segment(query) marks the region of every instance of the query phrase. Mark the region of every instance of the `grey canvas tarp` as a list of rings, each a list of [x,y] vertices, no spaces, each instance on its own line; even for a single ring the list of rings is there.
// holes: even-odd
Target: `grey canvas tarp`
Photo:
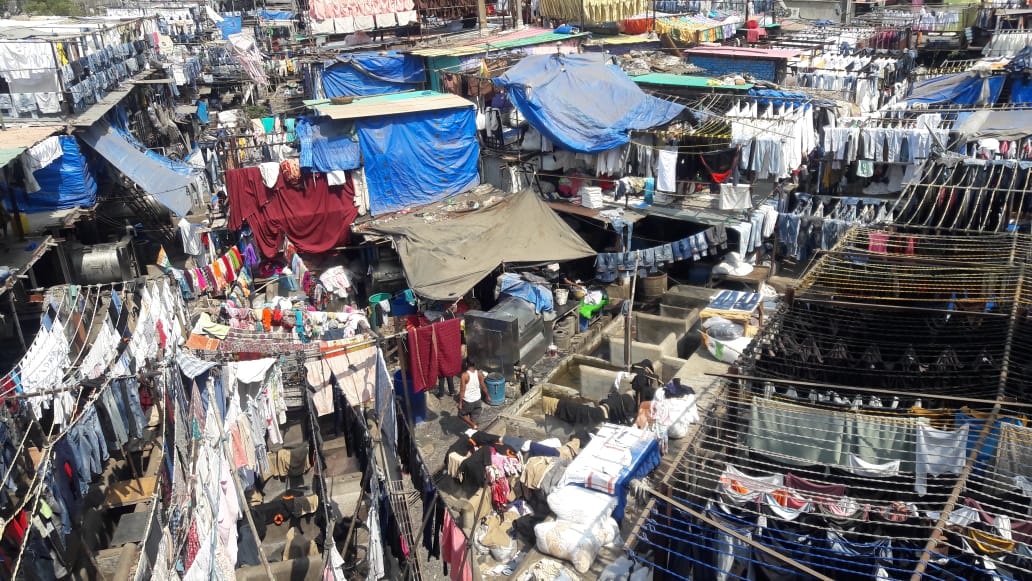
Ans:
[[[1032,111],[1024,110],[1003,110],[999,111],[987,110],[973,112],[957,125],[954,130],[958,133],[961,142],[969,142],[987,138],[996,139],[1002,141],[1015,141],[1025,138],[1032,133]]]
[[[495,193],[505,198],[491,206],[463,213],[455,213],[446,219],[429,222],[414,214],[401,215],[393,219],[370,224],[363,232],[392,238],[399,253],[408,283],[415,293],[432,300],[456,300],[503,263],[528,263],[562,261],[592,256],[597,253],[530,189],[514,194]]]

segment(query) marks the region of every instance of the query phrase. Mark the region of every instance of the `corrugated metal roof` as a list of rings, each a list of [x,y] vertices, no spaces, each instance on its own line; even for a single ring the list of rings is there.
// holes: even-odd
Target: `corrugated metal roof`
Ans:
[[[669,74],[670,73],[650,73],[631,78],[637,83],[657,85],[693,88],[704,88],[747,91],[755,85],[748,83],[740,85],[730,84],[722,84],[716,79],[709,77]]]
[[[506,50],[528,46],[557,42],[588,36],[588,33],[562,34],[550,31],[527,37],[511,39],[504,38],[487,41],[473,45],[410,50],[410,54],[423,57],[442,57],[447,56],[458,57],[469,56],[492,51]]]
[[[318,113],[334,119],[355,119],[405,113],[459,108],[474,107],[474,103],[457,95],[428,91],[392,94],[362,99],[346,105],[319,105],[315,107]]]

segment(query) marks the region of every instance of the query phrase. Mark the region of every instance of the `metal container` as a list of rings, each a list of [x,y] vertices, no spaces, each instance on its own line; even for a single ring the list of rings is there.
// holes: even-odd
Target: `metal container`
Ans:
[[[79,282],[83,284],[102,284],[129,280],[136,277],[130,245],[127,240],[114,243],[101,244],[83,247],[78,261],[79,271]]]

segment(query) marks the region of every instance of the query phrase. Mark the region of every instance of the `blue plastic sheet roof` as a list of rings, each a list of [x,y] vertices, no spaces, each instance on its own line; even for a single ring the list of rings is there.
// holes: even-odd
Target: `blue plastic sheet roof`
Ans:
[[[31,213],[68,209],[79,207],[93,207],[96,202],[97,185],[75,138],[71,136],[59,136],[63,155],[47,166],[35,171],[33,175],[40,187],[39,192],[27,193],[20,189],[16,190],[16,198],[20,212]]]
[[[414,90],[425,82],[425,70],[422,58],[393,52],[383,53],[340,54],[336,60],[327,62],[322,73],[323,90],[327,98],[343,96],[362,96]]]
[[[601,54],[580,54],[576,55],[534,55],[526,57],[499,78],[494,79],[495,84],[506,89],[511,101],[530,124],[556,145],[575,152],[593,153],[612,149],[629,142],[629,131],[646,129],[669,123],[683,111],[685,107],[646,94],[627,75],[617,68],[604,64]]]
[[[106,159],[122,173],[136,183],[146,192],[154,197],[179,216],[184,216],[191,208],[189,188],[193,180],[191,168],[183,163],[172,160],[144,148],[124,130],[112,126],[105,120],[100,120],[82,134],[83,141]]]
[[[919,103],[924,104],[985,105],[995,104],[1002,90],[1005,77],[997,76],[983,78],[978,72],[971,71],[956,74],[937,77],[915,83],[906,101],[910,105]]]

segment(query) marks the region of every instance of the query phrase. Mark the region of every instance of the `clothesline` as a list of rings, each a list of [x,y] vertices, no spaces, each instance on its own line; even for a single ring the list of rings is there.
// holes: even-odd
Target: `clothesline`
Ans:
[[[855,464],[848,466],[834,466],[818,463],[803,465],[785,460],[761,450],[762,458],[758,457],[754,451],[731,438],[706,431],[698,445],[710,448],[729,449],[731,462],[749,466],[752,471],[761,470],[770,473],[790,472],[797,476],[812,480],[815,489],[827,487],[822,482],[847,480],[849,484],[839,485],[851,492],[848,496],[864,506],[872,508],[892,509],[896,503],[885,498],[910,498],[907,504],[922,507],[922,512],[939,512],[942,502],[935,493],[915,496],[905,489],[895,488],[898,484],[897,478],[906,478],[893,462],[881,472],[874,469],[874,465]],[[992,491],[1018,490],[1013,480],[989,481],[976,471],[974,475],[978,482],[984,482],[991,490],[983,490],[976,493],[987,502],[992,501],[990,508],[1007,511],[1017,518],[1027,518],[1029,516],[1003,507],[1009,502]],[[699,476],[704,476],[710,481],[739,480],[718,465],[708,464],[697,469]],[[959,449],[956,454],[966,457],[970,445],[967,437],[962,437],[958,443]],[[750,481],[755,482],[764,478],[749,478],[742,476],[740,480],[747,488]],[[826,492],[822,494],[799,490],[803,495],[816,497],[829,496]],[[768,490],[793,488],[789,486],[774,484]],[[949,483],[940,482],[934,485],[939,490],[949,487]],[[830,467],[836,469],[836,474],[830,477],[825,470]],[[820,440],[823,436],[817,435],[812,440]],[[960,435],[967,436],[967,430],[963,430]],[[919,530],[925,527],[911,525]]]

